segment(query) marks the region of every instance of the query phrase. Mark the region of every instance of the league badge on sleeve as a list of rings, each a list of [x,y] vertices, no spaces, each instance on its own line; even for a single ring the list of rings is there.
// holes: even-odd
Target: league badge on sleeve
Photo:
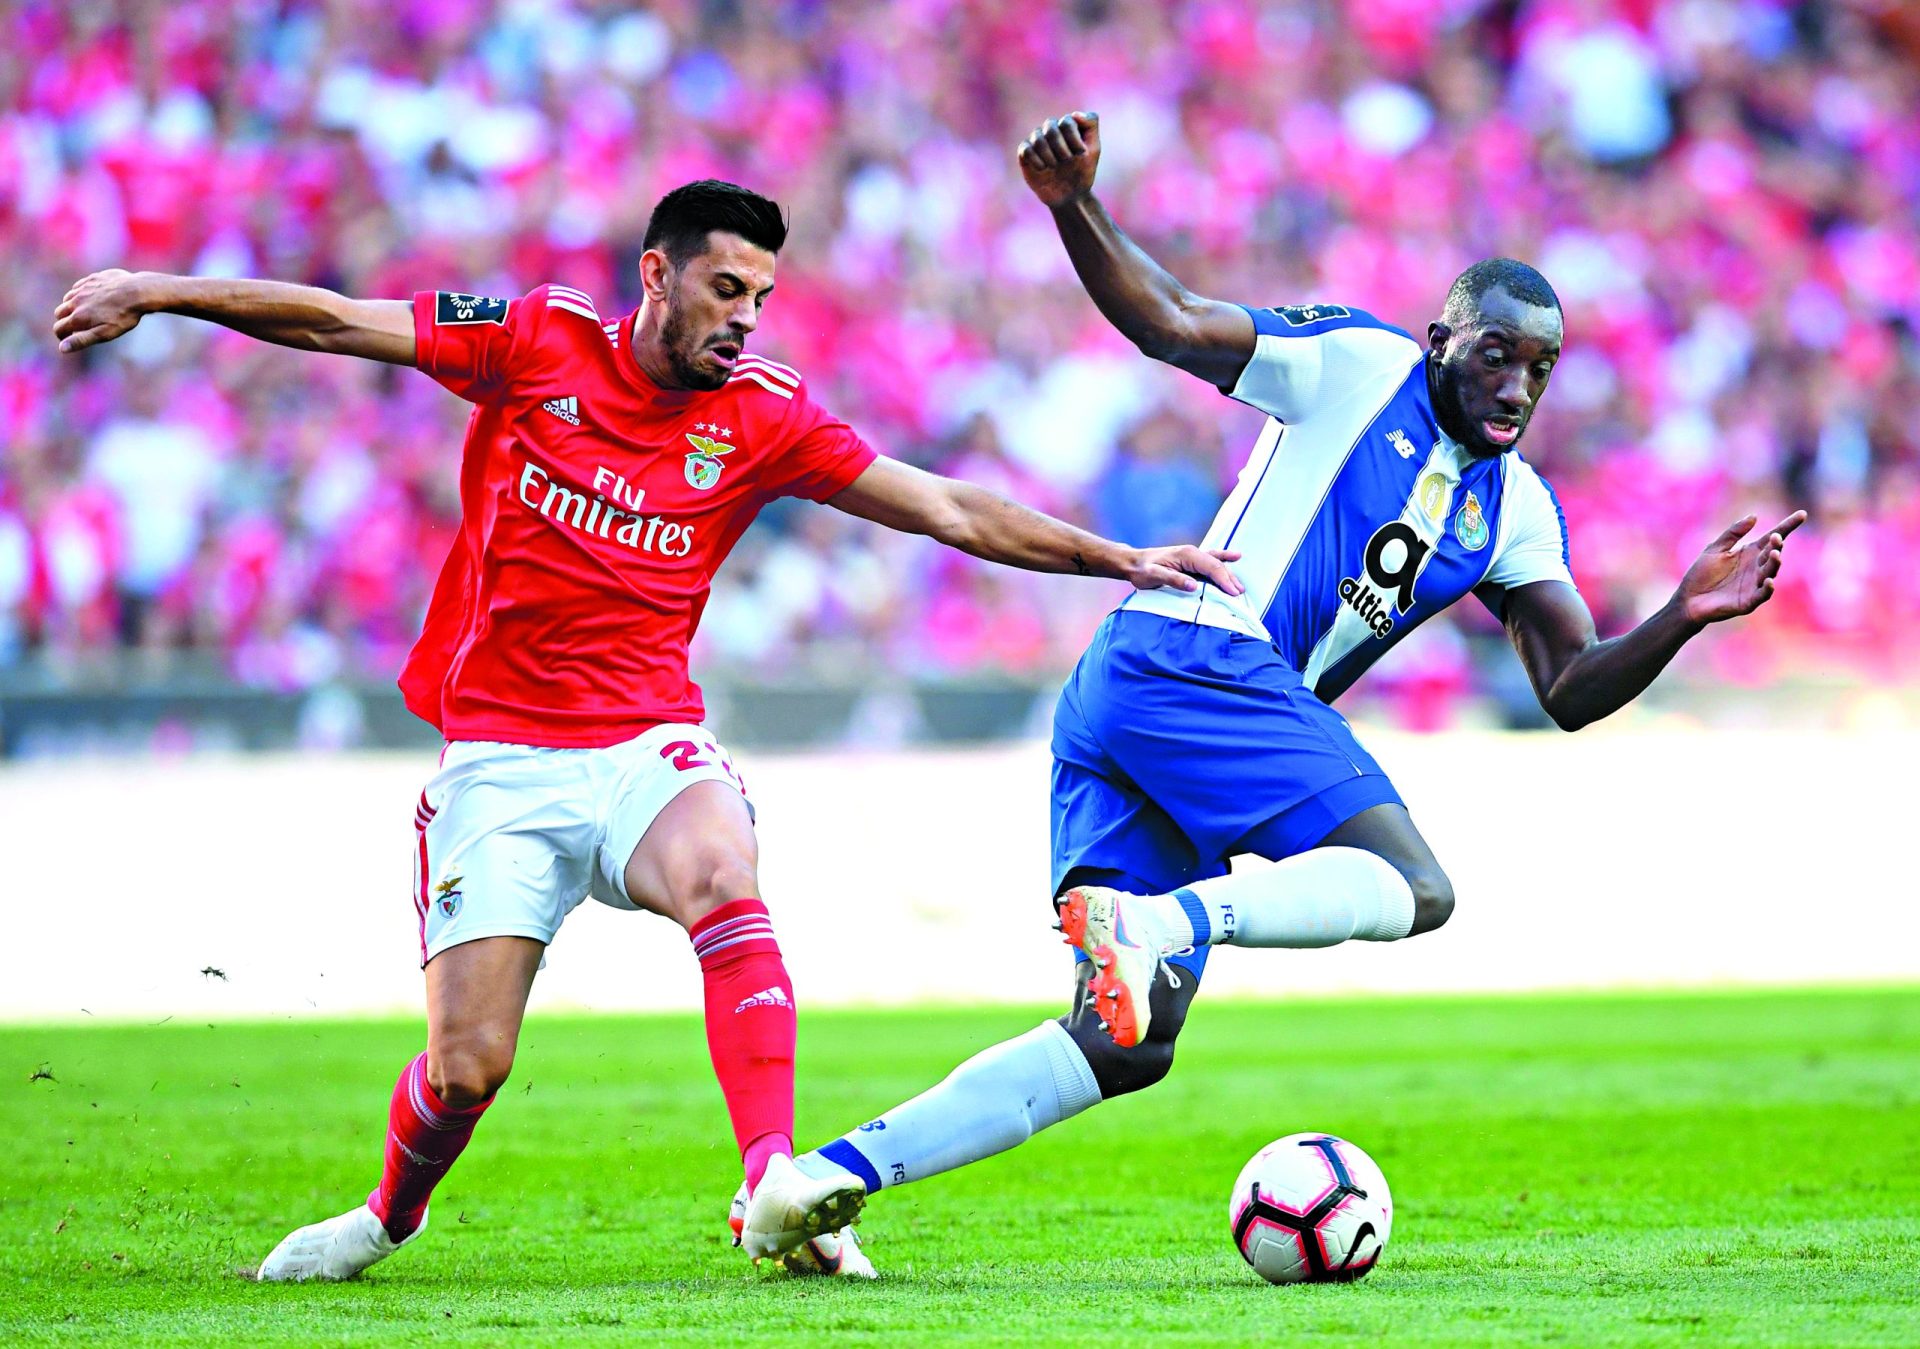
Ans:
[[[439,292],[436,296],[435,324],[442,325],[492,323],[504,326],[507,316],[508,300],[456,292]]]
[[[1456,535],[1462,547],[1469,551],[1478,551],[1489,542],[1490,532],[1479,502],[1474,492],[1468,491],[1465,503],[1455,517],[1454,525]]]
[[[725,466],[721,457],[735,451],[736,447],[703,434],[687,433],[686,438],[695,450],[686,456],[684,470],[687,483],[698,490],[707,491],[716,485]],[[700,430],[720,432],[722,428],[702,424]]]
[[[1271,311],[1292,327],[1302,327],[1327,320],[1351,318],[1351,310],[1345,306],[1328,304],[1310,304],[1305,305],[1275,306]]]

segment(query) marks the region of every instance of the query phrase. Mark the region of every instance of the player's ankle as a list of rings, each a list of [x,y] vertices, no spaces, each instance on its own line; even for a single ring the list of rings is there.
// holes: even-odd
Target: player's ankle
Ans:
[[[797,1154],[792,1159],[796,1168],[803,1174],[815,1180],[831,1179],[854,1174],[850,1169],[825,1156],[819,1150]]]
[[[1163,955],[1206,943],[1200,932],[1200,923],[1205,921],[1203,914],[1198,923],[1182,896],[1183,891],[1169,894],[1142,896],[1129,901],[1129,913],[1139,912],[1147,921],[1143,944],[1151,944]]]
[[[792,1141],[786,1134],[770,1132],[753,1139],[743,1150],[743,1164],[747,1184],[750,1192],[757,1187],[773,1157],[778,1156],[792,1157]]]
[[[402,1243],[420,1227],[425,1218],[426,1210],[425,1206],[409,1209],[388,1209],[377,1187],[369,1196],[367,1202],[368,1207],[380,1222],[389,1240],[396,1244]]]

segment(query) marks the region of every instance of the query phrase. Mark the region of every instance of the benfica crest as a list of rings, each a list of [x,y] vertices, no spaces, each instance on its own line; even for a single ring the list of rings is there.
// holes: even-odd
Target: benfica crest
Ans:
[[[684,469],[687,482],[697,490],[708,490],[717,484],[725,466],[721,457],[735,451],[736,447],[700,434],[687,433],[686,438],[695,450],[686,456]]]

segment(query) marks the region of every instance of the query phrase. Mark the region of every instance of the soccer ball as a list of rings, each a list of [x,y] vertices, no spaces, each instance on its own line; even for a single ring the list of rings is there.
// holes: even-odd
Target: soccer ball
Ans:
[[[1285,1136],[1260,1149],[1239,1173],[1230,1201],[1229,1213],[1235,1245],[1251,1267],[1270,1283],[1345,1282],[1363,1277],[1380,1259],[1391,1231],[1392,1203],[1386,1180],[1374,1161],[1351,1142],[1319,1132]]]

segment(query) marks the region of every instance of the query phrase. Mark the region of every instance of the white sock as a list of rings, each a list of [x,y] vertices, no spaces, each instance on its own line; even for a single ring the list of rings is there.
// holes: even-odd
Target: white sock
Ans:
[[[832,1165],[865,1179],[869,1192],[946,1172],[1012,1148],[1038,1132],[1101,1101],[1100,1092],[1083,1053],[1059,1023],[1050,1020],[1030,1032],[990,1048],[959,1065],[942,1083],[796,1161],[809,1174],[820,1175],[822,1164]]]
[[[1338,846],[1316,848],[1266,868],[1197,882],[1158,900],[1154,910],[1168,930],[1173,946],[1227,944],[1245,947],[1313,948],[1334,945],[1347,940],[1389,941],[1407,937],[1414,923],[1415,899],[1407,880],[1387,861],[1366,850]]]

